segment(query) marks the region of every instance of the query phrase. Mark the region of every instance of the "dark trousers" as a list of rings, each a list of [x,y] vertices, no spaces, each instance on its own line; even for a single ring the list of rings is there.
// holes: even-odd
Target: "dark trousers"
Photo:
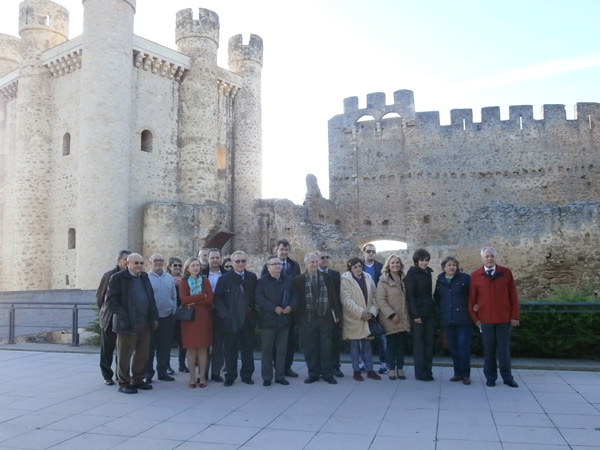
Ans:
[[[179,369],[186,367],[186,349],[182,347],[181,332],[181,321],[177,320],[176,319],[174,327],[173,340],[177,343],[178,349],[178,363]]]
[[[343,329],[341,321],[333,326],[332,331],[332,359],[333,369],[340,369],[340,354],[343,341]]]
[[[388,363],[387,352],[388,352],[387,347],[388,342],[387,341],[387,336],[384,334],[376,337],[378,345],[379,354],[379,358],[380,364],[383,364]]]
[[[471,368],[470,361],[470,357],[472,330],[472,324],[466,325],[452,325],[445,328],[446,339],[453,359],[454,373],[455,376],[470,377],[470,372]]]
[[[310,378],[317,378],[322,374],[324,379],[330,379],[333,375],[332,348],[332,326],[330,316],[314,316],[309,319],[306,318],[302,320],[302,328],[304,355],[308,370],[308,374]]]
[[[242,380],[247,380],[251,378],[255,368],[253,351],[254,345],[254,321],[250,320],[246,320],[241,330],[237,333],[225,331],[224,336],[225,381],[234,381],[238,376],[237,368],[238,352],[241,353],[241,365],[240,376]]]
[[[146,322],[137,323],[137,332],[134,334],[117,334],[117,349],[119,386],[135,385],[142,383],[145,373],[147,363],[150,340],[152,330],[150,323]]]
[[[400,332],[387,335],[387,348],[388,364],[390,370],[403,369],[406,343],[408,339],[408,332]]]
[[[497,369],[496,356],[497,354],[500,370],[500,374],[504,382],[514,381],[511,371],[510,339],[512,328],[509,321],[508,323],[485,324],[481,324],[483,345],[484,345],[484,375],[488,381],[494,381],[498,378]]]
[[[112,330],[112,326],[109,326],[106,330],[102,328],[100,338],[100,366],[103,378],[104,379],[112,379],[115,373],[112,368],[113,355],[116,347],[117,335]]]
[[[211,348],[210,369],[212,377],[218,377],[223,367],[224,361],[224,336],[221,323],[215,313],[213,316],[213,344]]]
[[[261,375],[264,381],[271,381],[273,377],[273,365],[275,369],[275,381],[285,379],[285,361],[287,349],[289,327],[282,327],[280,328],[266,328],[261,330]]]
[[[420,379],[427,379],[432,377],[432,362],[434,342],[435,325],[435,321],[434,317],[421,317],[422,323],[418,324],[413,321],[412,326],[413,349],[413,353],[415,374],[415,378]]]
[[[163,318],[159,318],[158,323],[158,327],[152,331],[149,348],[148,359],[146,370],[146,378],[153,378],[155,371],[153,366],[155,354],[156,356],[156,371],[159,377],[163,377],[167,375],[167,370],[169,366],[172,340],[175,323],[175,316],[172,314]]]
[[[293,312],[290,316],[290,324],[289,328],[287,346],[285,364],[285,370],[291,369],[293,362],[294,357],[295,349],[294,337],[296,328],[296,321],[297,323],[296,317]]]

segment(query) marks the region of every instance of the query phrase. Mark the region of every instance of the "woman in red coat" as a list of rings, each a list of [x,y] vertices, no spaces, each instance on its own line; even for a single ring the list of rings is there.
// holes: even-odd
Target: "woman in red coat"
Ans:
[[[188,321],[181,321],[182,341],[183,346],[187,351],[187,361],[190,374],[189,388],[195,388],[197,379],[201,388],[206,387],[206,375],[208,360],[208,349],[212,344],[212,316],[213,294],[209,281],[200,274],[201,268],[200,262],[196,257],[191,257],[185,263],[183,269],[183,277],[179,286],[179,293],[182,304],[192,306],[195,310],[194,320]],[[199,368],[198,379],[195,373],[197,364]]]

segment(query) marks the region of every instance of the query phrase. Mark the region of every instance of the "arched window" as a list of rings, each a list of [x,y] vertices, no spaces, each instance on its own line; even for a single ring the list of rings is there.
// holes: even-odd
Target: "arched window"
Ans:
[[[70,155],[71,136],[68,132],[63,135],[62,151],[62,155],[65,156]]]
[[[76,230],[73,228],[69,228],[68,231],[68,249],[75,249],[76,247]]]
[[[153,142],[153,137],[152,133],[148,130],[144,130],[141,134],[141,151],[145,152],[150,153],[152,152]]]

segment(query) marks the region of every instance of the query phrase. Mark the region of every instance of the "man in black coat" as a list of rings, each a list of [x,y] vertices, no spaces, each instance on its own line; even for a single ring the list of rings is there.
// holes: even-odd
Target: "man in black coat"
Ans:
[[[104,273],[96,292],[97,305],[100,311],[100,319],[99,319],[101,331],[100,338],[100,366],[105,385],[114,385],[113,377],[114,373],[111,366],[116,345],[117,336],[112,329],[112,315],[105,301],[106,294],[110,277],[114,274],[126,268],[127,264],[127,258],[131,251],[127,250],[121,250],[117,256],[117,262],[116,267]]]
[[[309,384],[319,380],[319,375],[322,374],[325,381],[331,384],[338,384],[333,375],[333,365],[331,353],[332,349],[332,328],[341,315],[341,309],[339,303],[335,301],[335,292],[329,275],[323,272],[318,271],[319,258],[316,253],[308,253],[304,259],[306,272],[294,278],[292,282],[292,302],[297,305],[297,316],[301,319],[304,353],[309,375],[305,382]]]
[[[238,375],[237,366],[238,352],[241,352],[242,363],[240,373],[242,381],[247,384],[254,384],[252,377],[255,368],[253,352],[254,346],[254,332],[256,325],[256,317],[255,294],[258,279],[254,273],[246,270],[247,256],[243,251],[236,251],[231,255],[232,265],[232,270],[224,274],[218,279],[214,294],[214,303],[224,336],[225,381],[223,386],[231,386]]]
[[[109,308],[113,315],[113,330],[117,335],[117,351],[119,392],[130,394],[138,393],[138,389],[147,390],[152,389],[152,385],[143,382],[147,362],[149,357],[150,339],[152,331],[158,324],[158,313],[155,302],[153,289],[147,274],[143,270],[144,261],[140,254],[132,253],[127,258],[127,268],[114,274],[110,279],[106,299]]]

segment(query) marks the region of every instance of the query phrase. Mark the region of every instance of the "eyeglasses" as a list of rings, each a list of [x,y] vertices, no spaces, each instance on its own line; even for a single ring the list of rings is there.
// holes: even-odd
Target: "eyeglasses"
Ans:
[[[155,259],[151,262],[164,262],[164,259]]]
[[[236,264],[244,264],[248,261],[246,259],[242,259],[240,260],[234,260],[233,262]]]
[[[375,254],[376,252],[376,250],[366,250],[364,251],[368,254]]]
[[[320,259],[324,260],[325,259],[330,259],[330,256],[321,256]]]
[[[364,266],[358,264],[353,266],[352,265],[351,269],[362,269],[363,267]]]
[[[144,261],[132,261],[134,265],[143,265],[144,263]]]
[[[272,266],[280,266],[283,264],[280,262],[272,262],[274,263],[270,263],[267,265]]]
[[[173,263],[171,267],[182,267],[182,264],[177,263]]]
[[[232,266],[230,265],[226,265],[225,264],[224,269],[228,270],[232,268]]]

